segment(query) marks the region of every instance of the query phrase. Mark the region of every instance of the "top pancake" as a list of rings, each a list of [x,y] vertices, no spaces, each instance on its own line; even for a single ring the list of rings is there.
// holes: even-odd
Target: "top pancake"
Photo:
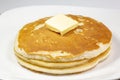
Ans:
[[[101,43],[106,44],[110,43],[112,35],[109,29],[103,24],[102,23],[95,20],[91,18],[82,16],[74,15],[66,15],[76,20],[77,21],[83,25],[80,25],[76,28],[70,31],[63,36],[60,35],[60,34],[50,30],[45,27],[44,23],[47,19],[51,18],[49,17],[43,18],[34,22],[30,23],[26,25],[19,31],[18,38],[18,46],[19,48],[24,50],[27,54],[32,54],[32,52],[45,51],[58,51],[65,52],[69,53],[73,55],[77,55],[81,54],[86,51],[91,51],[99,48],[98,43]]]

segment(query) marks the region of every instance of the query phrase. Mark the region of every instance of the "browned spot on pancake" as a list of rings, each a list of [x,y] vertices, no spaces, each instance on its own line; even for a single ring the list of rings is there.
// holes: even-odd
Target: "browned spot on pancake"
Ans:
[[[67,15],[70,17],[80,22],[84,23],[84,25],[80,26],[79,25],[76,29],[72,30],[64,35],[65,36],[62,36],[59,34],[55,32],[51,31],[45,27],[45,26],[39,29],[35,30],[34,31],[35,25],[43,24],[48,18],[44,18],[34,22],[30,23],[26,25],[20,30],[18,38],[19,46],[19,47],[24,49],[27,53],[41,51],[57,51],[59,50],[71,53],[71,54],[76,55],[81,53],[81,54],[85,51],[90,51],[96,49],[100,48],[99,47],[96,43],[101,42],[105,44],[110,42],[111,38],[112,35],[110,31],[104,24],[100,23],[95,20],[88,17],[79,16],[73,15]],[[73,32],[77,29],[82,29],[82,33],[81,31],[80,34],[75,34],[75,32]],[[81,22],[80,20],[81,18]]]

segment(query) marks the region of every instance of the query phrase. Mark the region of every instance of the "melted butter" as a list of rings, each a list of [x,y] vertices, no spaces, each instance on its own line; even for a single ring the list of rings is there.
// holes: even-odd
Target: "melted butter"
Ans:
[[[41,51],[59,51],[57,50],[68,52],[74,55],[76,55],[82,53],[86,51],[95,50],[93,49],[97,49],[100,47],[96,44],[100,42],[101,42],[105,44],[110,42],[112,35],[110,31],[104,24],[100,23],[99,23],[95,20],[88,17],[78,16],[72,15],[67,15],[70,17],[78,21],[79,23],[80,21],[81,23],[80,19],[85,19],[82,22],[84,25],[82,27],[80,26],[70,31],[63,36],[62,36],[59,34],[48,29],[44,26],[36,30],[33,29],[35,29],[35,25],[44,24],[44,22],[49,18],[44,18],[34,22],[30,23],[26,25],[20,30],[18,38],[19,46],[19,47],[24,49],[27,53]],[[76,34],[73,32],[77,29],[82,29],[82,33],[81,31],[80,34]]]

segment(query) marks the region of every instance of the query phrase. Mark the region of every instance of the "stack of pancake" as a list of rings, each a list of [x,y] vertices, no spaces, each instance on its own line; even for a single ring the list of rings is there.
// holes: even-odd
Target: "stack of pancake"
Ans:
[[[74,15],[70,14],[69,15],[65,15],[79,22],[79,25],[75,28],[68,32],[62,36],[58,33],[50,30],[46,27],[45,22],[47,20],[52,17],[47,17],[37,20],[37,21],[26,24],[19,32],[15,41],[15,45],[14,48],[15,54],[20,65],[21,65],[28,69],[35,71],[53,74],[71,74],[81,72],[89,69],[93,67],[106,58],[109,54],[110,47],[111,43],[112,34],[110,30],[102,23],[95,20],[91,18],[78,15]]]

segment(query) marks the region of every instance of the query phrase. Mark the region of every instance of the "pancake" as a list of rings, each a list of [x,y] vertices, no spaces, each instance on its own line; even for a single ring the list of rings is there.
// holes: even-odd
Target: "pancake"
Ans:
[[[42,72],[49,74],[59,75],[63,74],[61,75],[66,74],[71,74],[85,71],[92,68],[98,64],[100,62],[107,58],[109,54],[108,51],[109,53],[110,48],[108,49],[104,52],[102,53],[98,56],[88,60],[77,61],[68,63],[50,63],[42,61],[30,59],[28,59],[16,53],[17,59],[19,63],[20,64],[24,67],[33,71]],[[45,64],[47,66],[42,66]]]
[[[45,22],[47,20],[52,17],[46,17],[30,23],[26,24],[19,32],[16,38],[15,43],[14,50],[17,57],[19,63],[23,66],[29,69],[42,72],[54,74],[66,74],[79,72],[87,70],[93,67],[102,60],[106,58],[110,49],[112,34],[110,30],[102,23],[95,20],[91,18],[78,15],[73,15],[69,14],[67,16],[79,22],[79,25],[74,29],[68,32],[63,36],[62,36],[58,33],[50,30],[46,27]]]

